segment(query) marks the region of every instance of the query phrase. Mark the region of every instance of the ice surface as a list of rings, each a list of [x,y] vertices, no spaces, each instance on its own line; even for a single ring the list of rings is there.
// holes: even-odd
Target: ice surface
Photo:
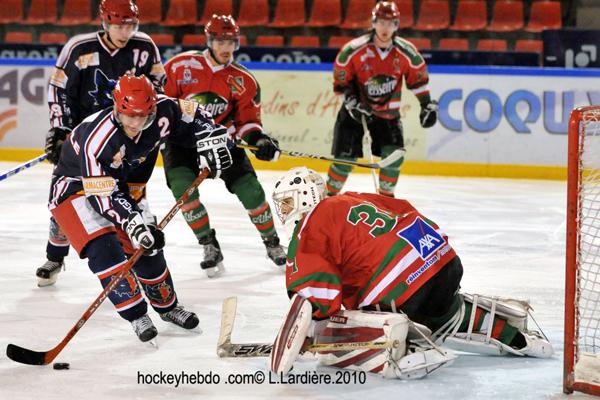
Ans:
[[[461,355],[454,365],[418,382],[387,381],[369,374],[365,384],[334,385],[224,384],[228,373],[266,373],[265,359],[219,359],[216,355],[221,303],[224,297],[238,295],[238,312],[232,340],[236,342],[272,342],[288,303],[284,288],[284,275],[265,257],[265,249],[242,206],[220,181],[202,183],[201,198],[207,208],[225,255],[226,275],[210,281],[199,268],[202,251],[180,215],[166,228],[166,258],[181,302],[200,315],[202,335],[187,332],[163,322],[152,310],[150,314],[159,331],[158,350],[138,341],[128,323],[119,318],[107,300],[55,361],[70,362],[71,370],[56,371],[49,366],[17,365],[6,357],[3,350],[9,342],[35,350],[48,350],[57,344],[101,290],[98,280],[72,251],[66,261],[67,271],[61,273],[54,287],[37,288],[34,272],[44,261],[49,213],[46,206],[51,166],[43,164],[0,182],[0,252],[3,262],[0,277],[3,294],[0,303],[0,399],[190,399],[209,398],[230,399],[300,398],[307,399],[488,399],[567,399],[562,393],[562,357],[564,289],[565,182],[401,176],[396,196],[406,198],[447,232],[466,270],[462,286],[466,291],[531,299],[537,320],[558,351],[550,360]],[[162,372],[166,374],[220,374],[221,384],[138,384],[138,374],[154,374]],[[161,218],[174,202],[166,185],[162,168],[155,171],[148,192],[152,211]],[[368,174],[353,174],[345,189],[372,192],[372,180]],[[295,366],[294,373],[309,371],[335,376],[336,370],[319,367],[310,359],[304,359]],[[281,172],[258,172],[268,194]],[[0,172],[17,164],[0,163]]]

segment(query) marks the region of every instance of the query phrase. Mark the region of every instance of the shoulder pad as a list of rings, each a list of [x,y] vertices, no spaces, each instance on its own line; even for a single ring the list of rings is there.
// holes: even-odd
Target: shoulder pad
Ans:
[[[371,39],[371,34],[366,34],[352,40],[343,46],[336,58],[336,62],[340,64],[344,64],[348,62],[352,55],[357,51],[369,43]]]
[[[394,46],[403,54],[409,59],[411,65],[415,66],[419,66],[424,63],[424,59],[414,45],[409,41],[398,36],[394,37]]]

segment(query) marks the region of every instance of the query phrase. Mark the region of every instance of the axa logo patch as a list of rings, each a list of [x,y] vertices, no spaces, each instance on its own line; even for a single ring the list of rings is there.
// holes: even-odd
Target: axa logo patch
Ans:
[[[445,242],[442,236],[430,225],[420,217],[417,217],[415,221],[408,227],[398,232],[398,235],[405,240],[419,253],[421,258],[425,260],[438,250]]]

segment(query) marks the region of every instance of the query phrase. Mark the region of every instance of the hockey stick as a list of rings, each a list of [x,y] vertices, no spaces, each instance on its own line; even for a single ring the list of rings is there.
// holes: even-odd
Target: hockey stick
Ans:
[[[103,290],[100,294],[88,308],[59,344],[50,350],[43,352],[35,351],[11,344],[7,345],[6,353],[9,358],[16,362],[32,365],[46,365],[52,362],[56,357],[88,320],[108,296],[108,295],[121,281],[142,255],[145,249],[139,247],[123,266],[120,271]],[[167,214],[161,221],[157,228],[162,231],[170,221],[179,211],[181,207],[191,195],[196,187],[208,176],[208,170],[204,169],[186,190]]]
[[[385,158],[376,163],[364,163],[356,161],[339,159],[313,154],[305,153],[294,151],[280,150],[282,154],[294,157],[308,158],[328,161],[344,165],[348,165],[374,169],[379,169],[387,167],[397,161],[404,156],[405,152],[404,148],[400,149],[397,149]],[[237,144],[237,147],[250,150],[258,150],[258,147],[241,144]]]
[[[47,156],[47,154],[43,154],[22,164],[0,175],[0,181],[4,180],[20,172],[46,160]]]
[[[374,160],[371,147],[372,145],[372,138],[369,130],[367,124],[366,119],[364,115],[362,115],[361,118],[364,136],[366,155],[369,159],[371,163],[374,163]],[[379,193],[379,186],[376,174],[374,169],[370,170],[374,185],[375,193]]]
[[[237,301],[237,297],[229,297],[223,300],[221,327],[217,348],[217,353],[220,358],[231,357],[268,357],[272,350],[272,343],[248,343],[240,344],[231,342],[231,336],[235,320]],[[311,344],[305,345],[301,351],[317,352],[322,351],[350,351],[360,349],[380,349],[395,348],[400,345],[396,339],[392,341],[379,341],[359,342],[337,343],[329,343]]]

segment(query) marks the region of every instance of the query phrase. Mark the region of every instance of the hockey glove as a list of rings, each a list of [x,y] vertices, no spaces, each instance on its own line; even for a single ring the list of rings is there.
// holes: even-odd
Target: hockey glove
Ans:
[[[154,240],[154,244],[151,249],[144,251],[144,255],[149,256],[153,256],[163,249],[165,245],[165,237],[163,231],[158,229],[156,225],[147,225],[152,235]]]
[[[59,159],[62,146],[66,137],[70,131],[65,128],[51,128],[48,132],[46,136],[45,145],[45,152],[47,155],[47,160],[55,165],[58,164]]]
[[[254,150],[252,151],[255,155],[257,159],[265,161],[277,161],[281,153],[277,139],[276,139],[261,132],[256,134],[255,133],[252,141],[248,144],[258,147],[258,150]]]
[[[373,117],[372,114],[372,108],[368,104],[362,103],[356,95],[352,94],[349,94],[344,96],[344,106],[352,118],[357,122],[361,123],[362,118],[363,114],[367,123],[371,122]]]
[[[420,123],[423,128],[429,128],[433,126],[437,120],[438,108],[438,102],[435,100],[430,100],[429,102],[421,104],[421,109],[419,117]]]
[[[221,175],[221,171],[231,166],[233,162],[228,146],[230,139],[226,128],[222,126],[218,125],[216,127],[202,131],[196,132],[196,139],[198,155],[198,164],[201,169],[208,168],[210,172],[209,176],[212,178],[217,178]]]
[[[137,211],[131,213],[127,219],[122,223],[122,228],[131,240],[134,248],[144,247],[145,250],[154,251],[155,240],[150,228],[144,223],[142,215]],[[164,237],[163,239],[163,246],[164,244]]]

